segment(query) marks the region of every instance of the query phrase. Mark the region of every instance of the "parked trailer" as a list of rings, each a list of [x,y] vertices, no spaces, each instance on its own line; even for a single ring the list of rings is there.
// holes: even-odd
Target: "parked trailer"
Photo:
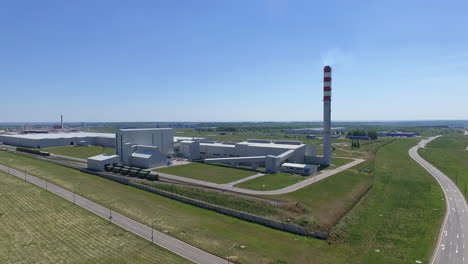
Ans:
[[[47,152],[31,149],[20,147],[18,147],[17,146],[16,151],[28,153],[42,156],[50,156],[50,154],[51,153]]]

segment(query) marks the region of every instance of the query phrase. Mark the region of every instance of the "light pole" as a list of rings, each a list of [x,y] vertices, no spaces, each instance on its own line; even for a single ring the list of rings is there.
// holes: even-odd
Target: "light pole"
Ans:
[[[154,242],[154,219],[152,220],[151,229],[151,240],[153,244]]]

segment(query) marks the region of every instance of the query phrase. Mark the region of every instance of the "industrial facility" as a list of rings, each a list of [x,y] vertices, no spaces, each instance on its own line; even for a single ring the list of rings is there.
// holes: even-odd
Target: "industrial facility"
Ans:
[[[323,105],[323,128],[303,129],[293,129],[289,133],[322,134],[323,142],[323,157],[316,156],[316,146],[304,144],[300,141],[249,139],[243,142],[220,142],[210,141],[205,138],[187,137],[175,137],[173,128],[119,129],[116,134],[103,133],[71,132],[63,131],[63,118],[61,118],[60,131],[55,133],[17,134],[0,135],[0,142],[11,145],[32,148],[40,148],[71,145],[82,146],[92,145],[116,148],[116,155],[104,154],[88,158],[88,168],[95,170],[104,170],[106,165],[117,163],[126,166],[144,168],[152,168],[170,165],[173,158],[182,157],[192,161],[202,161],[209,164],[214,163],[228,164],[234,167],[241,166],[250,166],[253,170],[263,166],[268,174],[281,171],[299,173],[305,175],[311,175],[317,171],[317,165],[329,166],[331,162],[331,144],[332,132],[342,132],[343,128],[331,128],[331,67],[327,66],[324,68]]]
[[[324,128],[322,127],[319,127],[315,128],[306,128],[290,129],[286,131],[286,133],[291,134],[297,134],[316,135],[320,135],[324,133]],[[332,127],[331,130],[332,133],[337,134],[341,134],[345,133],[347,129],[343,127]]]
[[[115,147],[115,134],[101,133],[77,132],[69,132],[67,133],[50,133],[18,134],[6,134],[0,135],[0,142],[10,145],[31,148],[41,148],[61,146],[74,145],[82,146],[93,145],[107,147]]]

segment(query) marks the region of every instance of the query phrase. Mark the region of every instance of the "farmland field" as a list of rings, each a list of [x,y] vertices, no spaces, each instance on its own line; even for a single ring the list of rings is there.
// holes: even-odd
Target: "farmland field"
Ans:
[[[120,228],[97,216],[71,203],[32,184],[23,181],[13,176],[0,172],[0,263],[133,263],[188,263],[190,262],[137,236]]]

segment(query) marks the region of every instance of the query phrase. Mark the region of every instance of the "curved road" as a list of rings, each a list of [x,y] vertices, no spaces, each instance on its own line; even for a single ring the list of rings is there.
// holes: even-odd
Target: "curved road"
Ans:
[[[355,159],[351,162],[341,166],[334,169],[321,171],[320,173],[307,179],[280,189],[276,190],[263,191],[259,190],[252,190],[240,188],[233,186],[233,183],[221,184],[213,183],[179,176],[158,172],[160,179],[167,179],[175,181],[188,183],[211,188],[222,190],[230,191],[243,194],[256,195],[276,195],[288,193],[293,192],[300,189],[336,174],[352,167],[365,161],[364,159]],[[262,176],[258,174],[250,177],[257,177]]]
[[[465,251],[465,247],[468,246],[468,207],[463,195],[456,186],[446,175],[418,155],[417,150],[420,148],[424,148],[426,144],[439,136],[421,140],[416,146],[415,146],[409,150],[409,154],[412,158],[429,172],[439,183],[443,190],[445,197],[447,209],[443,224],[441,228],[436,248],[432,257],[431,262],[433,264],[458,264],[465,263],[465,258],[468,263],[468,247]]]

